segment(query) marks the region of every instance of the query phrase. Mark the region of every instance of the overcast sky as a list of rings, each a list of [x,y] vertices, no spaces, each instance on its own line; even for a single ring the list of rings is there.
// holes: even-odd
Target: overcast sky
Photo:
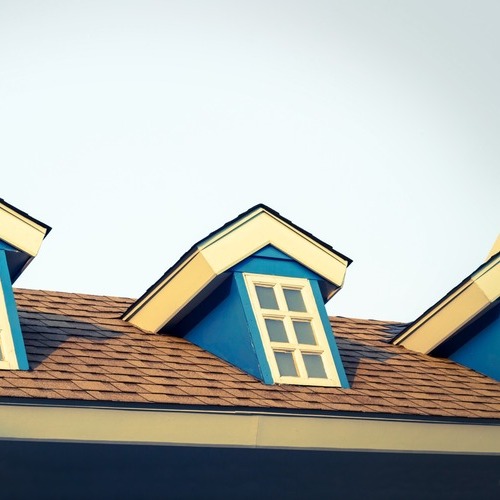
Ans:
[[[138,297],[195,242],[251,206],[262,201],[353,259],[343,289],[328,305],[330,314],[411,321],[483,262],[500,229],[500,3],[496,1],[333,1],[206,1],[0,1],[0,197],[53,227],[38,256],[15,285],[21,287]]]

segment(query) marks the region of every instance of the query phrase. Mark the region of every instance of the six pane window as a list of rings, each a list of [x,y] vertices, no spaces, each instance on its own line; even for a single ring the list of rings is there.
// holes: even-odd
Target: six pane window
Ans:
[[[312,383],[318,385],[340,385],[323,327],[309,282],[305,279],[246,274],[245,277],[259,328],[262,334],[262,339],[272,371],[275,375],[275,381],[283,383]]]

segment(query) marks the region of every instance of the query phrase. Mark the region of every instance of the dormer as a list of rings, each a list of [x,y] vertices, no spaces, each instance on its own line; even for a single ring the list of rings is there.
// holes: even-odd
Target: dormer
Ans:
[[[450,359],[500,381],[500,235],[492,248],[485,262],[440,300],[425,312],[393,339],[393,343],[424,354]]]
[[[51,228],[4,201],[0,198],[0,369],[16,369],[25,370],[29,368],[13,292],[12,285],[38,253],[43,239],[49,232]]]
[[[128,309],[123,318],[146,331],[181,336],[229,362],[266,383],[335,386],[348,387],[347,381],[324,304],[342,287],[349,259],[265,205],[257,205],[226,224],[196,244]]]

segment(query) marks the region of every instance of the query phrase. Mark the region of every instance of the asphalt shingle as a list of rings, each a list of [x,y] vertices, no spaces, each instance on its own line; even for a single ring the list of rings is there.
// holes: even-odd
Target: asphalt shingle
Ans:
[[[286,385],[266,385],[224,361],[181,338],[146,333],[120,319],[121,315],[131,303],[132,299],[18,289],[16,299],[30,366],[30,371],[0,371],[0,398],[37,398],[57,400],[66,399],[88,401],[187,405],[234,406],[252,408],[303,409],[364,413],[500,419],[500,383],[451,361],[412,352],[388,342],[404,325],[388,322],[337,317],[330,319],[351,388],[310,387]]]

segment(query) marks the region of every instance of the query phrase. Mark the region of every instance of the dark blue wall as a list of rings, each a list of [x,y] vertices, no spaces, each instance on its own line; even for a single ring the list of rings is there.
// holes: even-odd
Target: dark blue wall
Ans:
[[[174,328],[173,333],[183,336],[188,340],[256,377],[262,380],[262,374],[255,350],[250,331],[234,276],[230,276],[206,299],[182,321]]]
[[[469,326],[460,334],[463,338],[463,343],[457,347],[448,357],[457,362],[500,381],[500,303],[499,303]]]
[[[336,451],[221,448],[116,444],[10,441],[0,441],[0,498],[25,500],[82,499],[105,500],[154,499],[288,499],[371,499],[375,500],[404,499],[432,499],[479,500],[500,498],[500,456],[462,455],[407,453],[387,453]]]

